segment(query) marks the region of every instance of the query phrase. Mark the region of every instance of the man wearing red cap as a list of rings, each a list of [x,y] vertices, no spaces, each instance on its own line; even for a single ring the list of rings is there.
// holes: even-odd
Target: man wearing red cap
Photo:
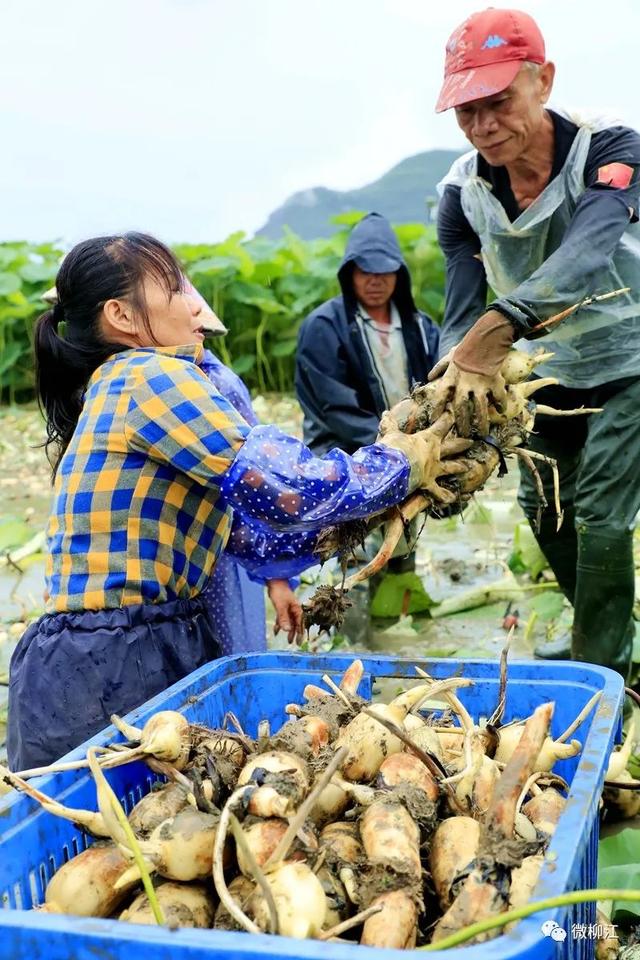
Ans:
[[[599,407],[603,412],[570,420],[538,416],[530,447],[559,461],[564,522],[558,534],[553,513],[546,511],[536,536],[574,610],[572,636],[537,649],[537,655],[602,663],[628,675],[634,635],[633,529],[640,502],[640,229],[638,225],[640,135],[614,120],[581,118],[547,108],[556,68],[546,58],[544,40],[534,20],[522,11],[490,9],[470,16],[451,36],[446,47],[445,78],[436,110],[456,109],[457,122],[475,149],[457,160],[442,184],[437,229],[446,260],[447,294],[440,353],[448,355],[430,377],[441,376],[435,413],[451,402],[460,431],[487,433],[489,405],[500,407],[506,388],[499,371],[504,356],[514,342],[530,352],[537,350],[534,329],[543,321],[589,297],[628,286],[630,291],[614,299],[586,304],[559,325],[547,328],[543,346],[555,355],[538,368],[540,375],[556,377],[559,385],[542,389],[535,398],[558,408]],[[523,472],[519,500],[535,529],[537,495],[531,480]],[[489,288],[496,298],[486,306]]]

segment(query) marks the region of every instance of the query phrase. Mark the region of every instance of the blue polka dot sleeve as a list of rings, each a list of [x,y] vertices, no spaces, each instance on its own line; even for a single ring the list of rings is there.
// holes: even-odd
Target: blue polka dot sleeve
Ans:
[[[275,530],[317,534],[323,528],[329,525],[368,516],[403,500],[408,494],[410,468],[406,457],[399,451],[377,444],[364,447],[351,456],[336,448],[319,459],[301,442],[268,424],[252,428],[221,483],[222,494],[238,518],[246,523],[256,520]]]
[[[234,517],[231,533],[224,552],[242,565],[251,577],[259,580],[278,579],[288,579],[293,590],[298,584],[294,579],[298,574],[319,562],[314,552],[317,536],[317,532],[295,531],[275,531],[265,524],[255,519],[247,521]]]

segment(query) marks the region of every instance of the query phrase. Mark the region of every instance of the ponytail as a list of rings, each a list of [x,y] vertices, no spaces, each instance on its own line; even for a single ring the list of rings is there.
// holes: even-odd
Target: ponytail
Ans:
[[[61,459],[69,443],[77,425],[82,406],[84,390],[92,374],[118,347],[98,339],[91,343],[68,342],[59,334],[59,327],[64,318],[64,312],[60,304],[56,303],[54,307],[41,316],[36,325],[34,342],[36,381],[38,401],[46,420],[46,434],[45,449],[55,477]]]
[[[128,299],[153,340],[144,295],[144,280],[150,275],[163,286],[169,296],[183,286],[182,270],[172,252],[159,241],[145,234],[129,233],[124,235],[94,238],[76,245],[64,259],[56,279],[56,302],[54,307],[41,316],[36,325],[34,344],[38,401],[46,419],[45,449],[55,477],[62,457],[76,429],[88,381],[97,368],[115,353],[127,349],[126,345],[105,341],[101,326],[102,307],[110,299]]]

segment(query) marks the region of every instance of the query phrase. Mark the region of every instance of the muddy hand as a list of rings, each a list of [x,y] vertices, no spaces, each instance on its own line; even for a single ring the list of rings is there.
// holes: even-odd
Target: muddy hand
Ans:
[[[415,432],[422,412],[420,404],[410,397],[406,397],[394,405],[390,410],[383,413],[380,422],[379,430],[377,439],[380,440],[386,431],[390,429],[398,429],[405,433],[410,434]]]
[[[448,368],[455,348],[453,348],[436,363],[428,375],[428,381],[431,382],[442,376]]]
[[[498,311],[490,308],[470,329],[448,358],[449,362],[445,373],[435,383],[435,401],[431,414],[436,417],[448,408],[452,410],[459,435],[469,436],[473,429],[485,437],[489,430],[489,403],[501,415],[506,401],[505,381],[501,368],[513,344],[515,330],[511,322]],[[437,366],[430,378],[437,374]]]
[[[458,367],[452,359],[443,377],[437,382],[433,412],[434,417],[442,415],[448,407],[452,410],[458,432],[462,436],[469,437],[474,430],[485,436],[489,431],[489,404],[500,413],[507,399],[504,379],[499,372],[492,375],[466,372]]]
[[[449,414],[445,414],[429,428],[409,436],[393,427],[393,418],[387,413],[386,431],[380,443],[400,450],[407,458],[411,467],[410,484],[410,492],[418,489],[427,491],[437,500],[444,503],[451,503],[456,499],[456,495],[438,484],[437,477],[463,472],[464,467],[454,461],[445,466],[444,457],[453,457],[469,448],[471,442],[462,438],[445,438],[453,423],[453,417]]]

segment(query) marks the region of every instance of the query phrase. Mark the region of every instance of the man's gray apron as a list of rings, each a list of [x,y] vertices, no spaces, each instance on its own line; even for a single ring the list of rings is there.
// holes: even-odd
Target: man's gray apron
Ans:
[[[580,127],[562,170],[525,211],[512,223],[488,183],[477,175],[477,152],[473,151],[459,158],[439,186],[440,191],[448,184],[461,186],[461,206],[471,226],[480,239],[483,262],[489,284],[498,299],[508,295],[539,270],[541,299],[545,301],[545,319],[590,295],[604,293],[627,286],[631,288],[629,293],[612,300],[582,308],[577,314],[568,318],[540,341],[520,341],[516,346],[531,353],[542,347],[554,352],[554,358],[536,369],[539,376],[556,376],[565,387],[587,388],[625,377],[640,375],[640,224],[630,224],[621,239],[609,266],[590,272],[590,250],[584,250],[584,271],[572,288],[570,280],[576,274],[574,264],[569,270],[562,255],[561,242],[585,187],[583,175],[592,133],[615,124],[604,121],[587,122],[570,117]]]

